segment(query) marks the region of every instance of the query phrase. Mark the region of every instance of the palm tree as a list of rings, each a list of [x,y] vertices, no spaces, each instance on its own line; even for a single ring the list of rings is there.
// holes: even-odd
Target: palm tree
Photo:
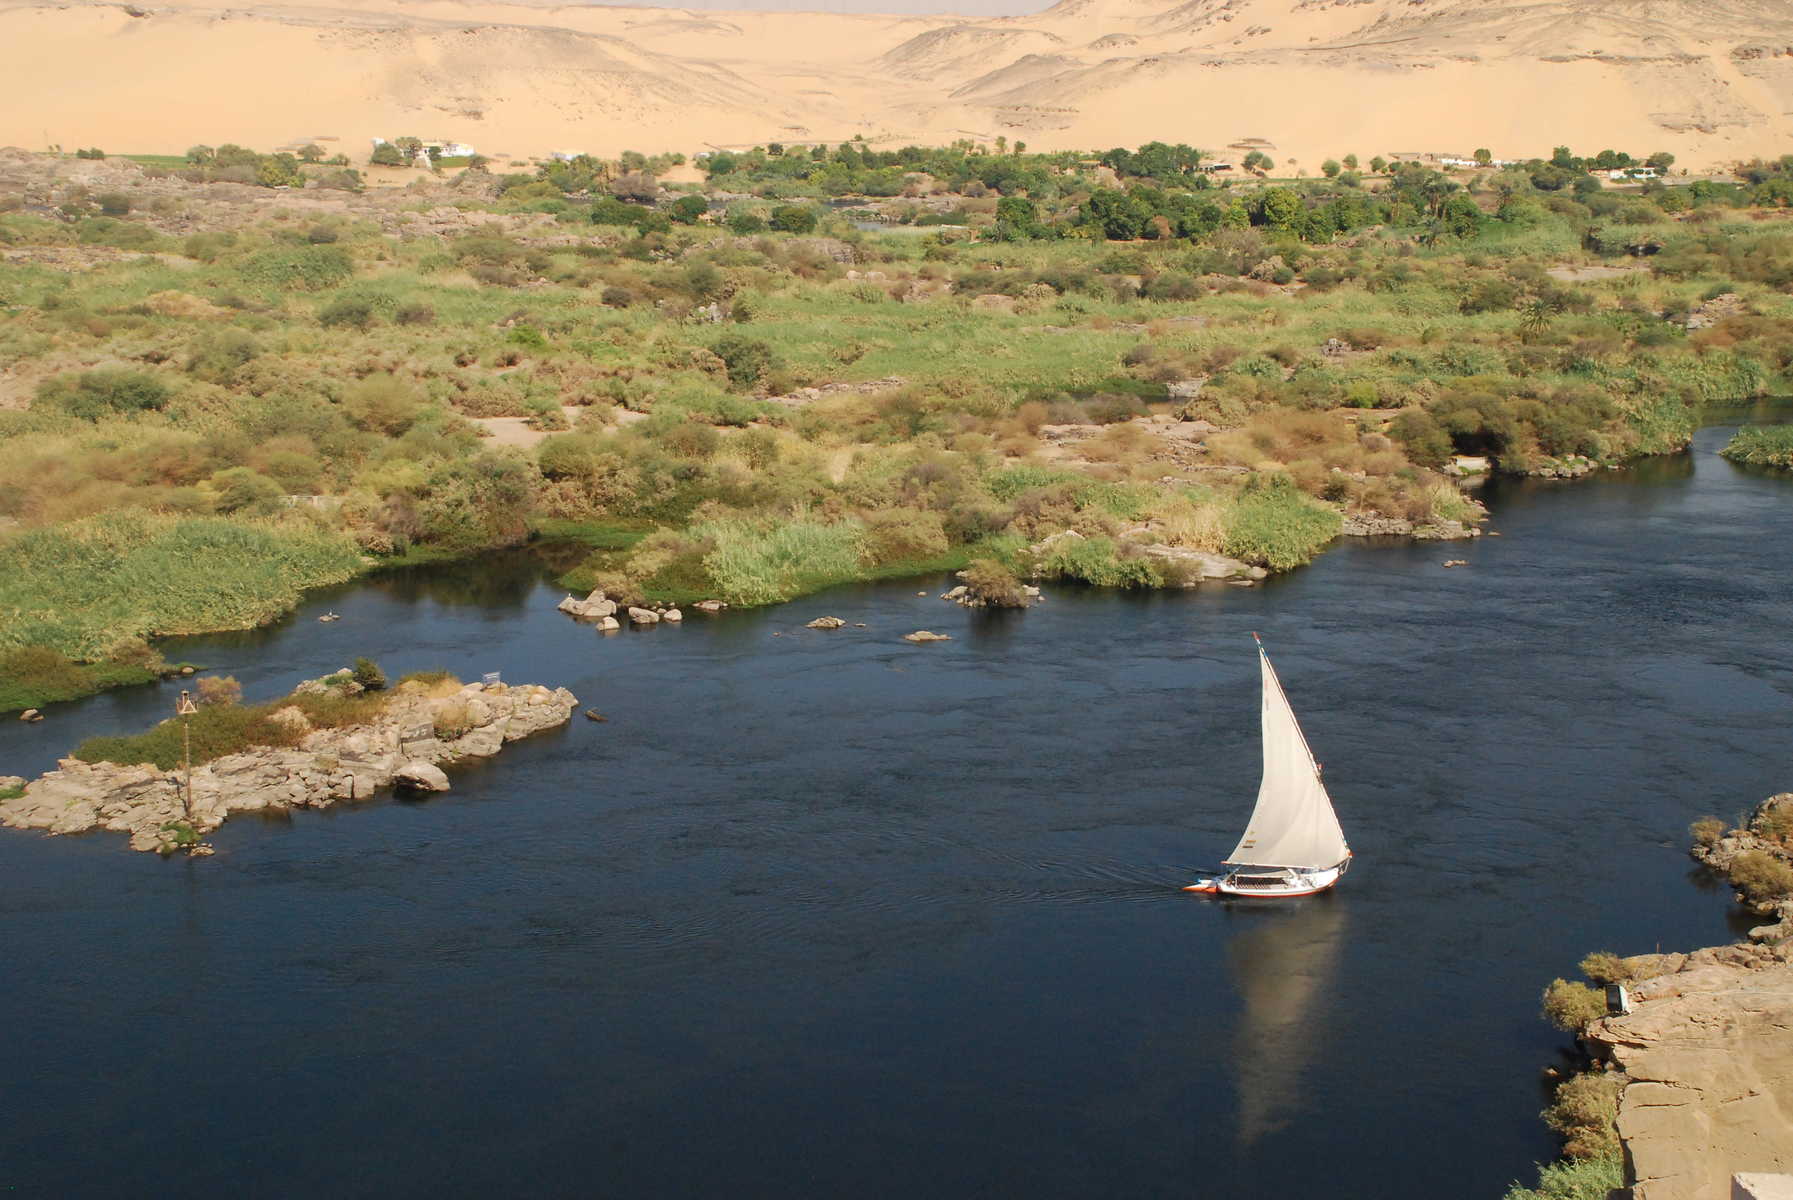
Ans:
[[[1558,300],[1535,297],[1520,306],[1520,326],[1522,341],[1529,343],[1541,336],[1549,330],[1554,318],[1562,309]]]

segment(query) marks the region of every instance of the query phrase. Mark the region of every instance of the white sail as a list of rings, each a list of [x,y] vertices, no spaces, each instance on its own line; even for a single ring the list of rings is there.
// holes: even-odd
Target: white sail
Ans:
[[[1260,646],[1262,681],[1261,726],[1262,730],[1263,772],[1258,798],[1243,838],[1227,860],[1228,864],[1313,869],[1331,868],[1345,860],[1350,853],[1319,771],[1268,658]]]

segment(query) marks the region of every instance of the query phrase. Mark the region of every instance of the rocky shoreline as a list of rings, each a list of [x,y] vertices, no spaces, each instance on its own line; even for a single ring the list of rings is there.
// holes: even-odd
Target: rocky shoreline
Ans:
[[[1617,1067],[1619,1085],[1616,1130],[1624,1151],[1624,1175],[1630,1200],[1726,1200],[1732,1174],[1793,1172],[1793,1024],[1793,941],[1776,945],[1752,944],[1707,948],[1688,954],[1647,955],[1623,960],[1634,976],[1626,983],[1632,1011],[1595,1020],[1584,1035],[1594,1052]]]
[[[128,765],[63,758],[56,769],[28,782],[16,777],[0,777],[0,803],[0,825],[61,835],[100,829],[129,834],[131,848],[140,851],[211,853],[200,839],[235,813],[297,808],[323,808],[342,801],[365,799],[388,787],[417,791],[446,791],[450,784],[440,765],[494,756],[508,743],[566,723],[578,703],[570,690],[537,685],[465,684],[450,693],[409,682],[393,690],[378,717],[366,724],[311,730],[305,714],[296,706],[279,710],[274,718],[306,729],[293,746],[252,748],[193,767],[190,808],[184,795],[183,772],[146,764]]]
[[[1793,845],[1789,845],[1789,835],[1793,835],[1793,793],[1779,793],[1758,804],[1742,827],[1725,831],[1713,827],[1711,820],[1695,824],[1696,841],[1690,852],[1695,859],[1738,885],[1737,901],[1758,915],[1775,919],[1751,929],[1748,936],[1755,942],[1782,943],[1793,937],[1793,895],[1773,895],[1755,882],[1756,876],[1780,864],[1782,870],[1793,871]]]
[[[1613,1129],[1622,1149],[1625,1190],[1612,1194],[1634,1200],[1727,1200],[1733,1175],[1758,1173],[1793,1180],[1793,1019],[1793,793],[1780,793],[1758,804],[1742,828],[1728,829],[1714,817],[1694,824],[1693,857],[1730,880],[1740,906],[1772,920],[1750,929],[1747,942],[1680,953],[1642,955],[1611,960],[1597,980],[1623,984],[1630,1010],[1589,1019],[1580,1036],[1596,1066],[1617,1089]]]

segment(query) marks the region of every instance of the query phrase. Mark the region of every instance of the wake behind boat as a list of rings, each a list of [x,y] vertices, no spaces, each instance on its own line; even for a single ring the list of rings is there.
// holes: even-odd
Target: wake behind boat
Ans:
[[[1260,655],[1262,689],[1261,716],[1263,771],[1258,798],[1243,837],[1222,865],[1233,868],[1221,876],[1202,879],[1182,889],[1191,892],[1245,897],[1292,898],[1311,895],[1331,889],[1346,872],[1352,857],[1316,763],[1258,635],[1253,633]]]

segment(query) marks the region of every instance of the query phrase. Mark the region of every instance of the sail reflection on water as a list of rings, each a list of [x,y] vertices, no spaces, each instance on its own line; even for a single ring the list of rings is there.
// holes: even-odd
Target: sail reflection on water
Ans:
[[[1302,1088],[1303,1068],[1322,1052],[1326,1031],[1326,997],[1335,981],[1344,928],[1344,908],[1329,897],[1266,908],[1255,906],[1236,908],[1230,915],[1239,928],[1227,948],[1229,968],[1244,1006],[1233,1042],[1233,1075],[1237,1091],[1239,1143],[1244,1147],[1283,1127],[1313,1103]]]

